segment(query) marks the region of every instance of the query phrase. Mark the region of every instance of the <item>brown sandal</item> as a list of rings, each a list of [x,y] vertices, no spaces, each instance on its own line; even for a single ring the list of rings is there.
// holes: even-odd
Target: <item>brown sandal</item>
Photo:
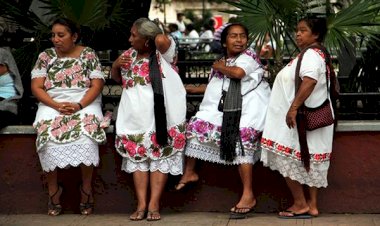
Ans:
[[[139,221],[144,219],[146,215],[146,210],[137,210],[130,216],[130,220],[135,221]]]
[[[89,192],[89,194],[84,191],[82,186],[80,186],[80,189],[81,193],[87,196],[87,201],[84,203],[81,202],[80,205],[80,211],[82,215],[89,215],[93,213],[94,207],[94,201],[90,202],[91,198],[93,199],[92,191]]]
[[[147,216],[147,221],[157,221],[161,219],[161,216],[158,210],[154,210],[156,211],[148,211]]]
[[[58,186],[58,188],[56,192],[51,196],[49,196],[48,207],[48,215],[52,216],[56,216],[60,214],[61,214],[62,210],[62,205],[61,207],[60,203],[55,204],[52,199],[53,199],[54,195],[55,197],[59,192],[59,198],[62,194],[63,190],[61,186]]]

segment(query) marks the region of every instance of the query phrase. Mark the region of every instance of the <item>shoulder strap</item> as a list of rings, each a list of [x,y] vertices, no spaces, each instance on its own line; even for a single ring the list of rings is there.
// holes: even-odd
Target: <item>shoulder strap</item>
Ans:
[[[301,83],[301,79],[299,75],[301,64],[303,57],[304,54],[308,49],[312,48],[316,48],[321,50],[325,55],[326,71],[325,76],[326,74],[326,81],[327,95],[329,92],[329,81],[328,76],[329,70],[327,70],[328,66],[329,68],[331,63],[331,59],[330,55],[325,47],[321,45],[311,45],[302,50],[298,57],[295,74],[295,95],[296,95],[298,90]],[[333,68],[330,68],[330,72],[332,69]]]

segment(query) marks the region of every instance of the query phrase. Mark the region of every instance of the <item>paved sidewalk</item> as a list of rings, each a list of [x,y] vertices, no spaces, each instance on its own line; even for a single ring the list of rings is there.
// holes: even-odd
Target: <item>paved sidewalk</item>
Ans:
[[[380,226],[380,214],[324,214],[316,218],[305,220],[286,220],[277,218],[275,214],[251,214],[248,219],[238,220],[230,220],[227,213],[194,212],[168,213],[163,212],[161,221],[149,222],[145,220],[134,222],[128,219],[129,215],[125,214],[112,214],[84,216],[76,214],[65,214],[55,217],[39,214],[5,215],[0,215],[0,225],[3,226],[87,226],[97,226],[148,225],[182,226],[243,226],[247,225],[262,226],[287,226],[298,225],[333,226]]]

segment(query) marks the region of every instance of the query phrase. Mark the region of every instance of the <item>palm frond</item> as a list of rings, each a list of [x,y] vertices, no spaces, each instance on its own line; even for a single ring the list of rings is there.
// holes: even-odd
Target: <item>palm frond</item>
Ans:
[[[30,10],[31,2],[33,1],[26,1],[21,4],[16,4],[7,0],[0,0],[0,17],[5,18],[6,22],[10,24],[20,28],[25,31],[30,32],[41,29],[46,29],[47,27],[35,13]]]
[[[284,38],[292,40],[292,38],[288,37],[290,33],[289,30],[293,30],[294,26],[288,26],[291,24],[296,24],[297,19],[300,17],[302,6],[301,2],[297,0],[281,1],[283,0],[268,0],[264,1],[256,0],[250,0],[234,1],[226,0],[225,2],[237,8],[236,10],[230,10],[226,12],[237,15],[240,20],[246,25],[250,32],[250,36],[251,40],[257,41],[261,44],[264,39],[266,33],[269,33],[278,45],[277,48],[284,48],[280,44]],[[275,58],[281,58],[282,51],[275,51]]]
[[[380,2],[374,1],[369,1],[355,0],[354,3],[334,15],[330,15],[328,19],[328,32],[326,37],[325,44],[329,49],[335,49],[340,47],[349,48],[355,48],[356,45],[354,37],[365,37],[371,39],[378,39],[377,35],[380,31],[380,23],[379,19],[380,15],[379,13],[380,9]]]

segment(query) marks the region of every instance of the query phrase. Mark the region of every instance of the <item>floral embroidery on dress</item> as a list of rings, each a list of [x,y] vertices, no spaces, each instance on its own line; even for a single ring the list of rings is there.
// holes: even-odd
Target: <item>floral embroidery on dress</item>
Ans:
[[[221,126],[217,126],[209,122],[203,120],[193,116],[188,124],[186,134],[186,138],[189,139],[193,138],[197,138],[199,142],[203,143],[207,143],[212,142],[219,146],[220,146],[221,130]],[[244,127],[240,129],[240,133],[242,144],[245,149],[253,149],[257,147],[262,134],[262,132],[258,131],[251,127]]]
[[[37,61],[33,70],[41,71],[44,68],[46,68],[46,78],[44,83],[44,87],[48,90],[55,88],[88,88],[90,85],[90,73],[93,71],[101,71],[101,67],[97,57],[95,53],[92,49],[88,48],[84,48],[79,58],[57,58],[57,55],[53,48],[51,48],[41,53],[39,58]]]
[[[150,84],[149,69],[149,59],[147,58],[142,58],[138,60],[136,60],[137,55],[137,51],[131,48],[130,48],[122,54],[123,56],[132,58],[132,59],[131,63],[128,63],[121,67],[122,81],[123,88],[129,88],[133,87],[137,85],[141,85],[144,86]],[[164,77],[162,72],[162,68],[160,64],[160,59],[158,55],[157,58],[162,79]]]
[[[35,124],[35,128],[38,134],[36,143],[37,143],[38,150],[50,140],[59,143],[65,143],[70,142],[76,140],[83,134],[84,134],[100,143],[105,141],[106,137],[104,130],[99,126],[102,120],[92,114],[84,114],[84,118],[81,120],[80,114],[75,114],[71,115],[57,115],[54,119],[46,120],[42,120]]]
[[[282,145],[271,140],[266,138],[262,138],[261,141],[261,146],[267,150],[272,152],[286,157],[290,157],[296,160],[301,161],[301,152],[292,148]],[[320,154],[310,154],[310,160],[314,163],[322,163],[326,161],[330,161],[331,153],[322,153]]]
[[[117,135],[115,145],[117,150],[123,157],[127,157],[136,161],[142,161],[149,157],[154,160],[162,158],[168,157],[174,154],[178,151],[182,151],[184,147],[186,142],[185,131],[185,123],[178,125],[173,127],[168,130],[168,145],[164,147],[160,147],[157,143],[156,138],[156,133],[154,132],[145,133],[130,135]]]

